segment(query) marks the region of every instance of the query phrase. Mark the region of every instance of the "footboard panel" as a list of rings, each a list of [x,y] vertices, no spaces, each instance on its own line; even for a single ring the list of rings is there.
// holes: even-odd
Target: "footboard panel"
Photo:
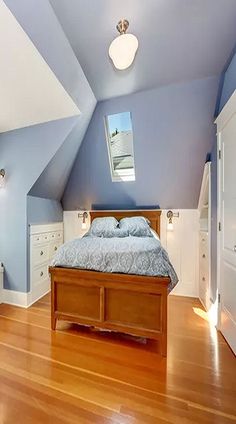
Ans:
[[[60,319],[77,323],[89,325],[99,328],[112,330],[153,339],[160,341],[161,351],[164,356],[166,355],[167,325],[167,291],[170,280],[165,277],[152,277],[121,274],[101,273],[101,272],[62,268],[51,267],[50,269],[52,288],[51,292],[52,300],[52,308],[51,312],[52,324],[52,329],[56,329],[56,322]]]

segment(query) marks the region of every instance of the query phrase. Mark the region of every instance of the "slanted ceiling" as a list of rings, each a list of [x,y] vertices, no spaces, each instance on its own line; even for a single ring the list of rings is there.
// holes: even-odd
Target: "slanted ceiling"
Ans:
[[[2,0],[0,2],[0,49],[1,53],[0,58],[1,80],[0,111],[1,109],[0,132],[4,132],[24,127],[80,114],[78,107],[71,98],[42,57],[28,36]]]
[[[101,100],[171,84],[186,82],[220,74],[234,46],[236,39],[236,0],[50,0],[62,26],[97,98]],[[117,36],[116,25],[120,18],[128,18],[130,25],[128,31],[135,34],[138,38],[140,43],[134,65],[126,71],[117,72],[108,57],[108,47],[112,40]]]

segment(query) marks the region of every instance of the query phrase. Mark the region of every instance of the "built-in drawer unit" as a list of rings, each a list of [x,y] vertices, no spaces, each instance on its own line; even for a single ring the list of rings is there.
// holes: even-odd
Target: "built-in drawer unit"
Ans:
[[[199,248],[199,297],[205,308],[208,310],[209,306],[210,288],[210,283],[209,278],[210,274],[209,270],[210,262],[210,255],[209,236],[208,232],[201,231],[200,233]]]
[[[47,293],[50,289],[50,280],[48,272],[48,268],[56,252],[63,242],[63,222],[58,223],[34,225],[30,225],[30,286],[31,304]]]
[[[199,297],[203,305],[207,311],[210,309],[211,303],[210,293],[211,277],[211,162],[206,162],[204,167],[204,171],[201,188],[198,207],[199,213],[199,225],[200,229],[199,236]]]

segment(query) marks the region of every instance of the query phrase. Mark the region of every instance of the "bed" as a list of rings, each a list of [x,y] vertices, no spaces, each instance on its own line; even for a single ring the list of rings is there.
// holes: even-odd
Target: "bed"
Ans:
[[[152,276],[98,271],[58,266],[49,267],[51,278],[51,324],[52,330],[56,329],[57,320],[62,320],[103,329],[139,336],[158,341],[159,351],[165,357],[167,353],[167,298],[170,288],[171,280],[169,276]],[[149,220],[151,228],[160,236],[160,210],[144,210],[140,211],[91,211],[91,222],[96,218],[111,216],[119,220],[125,217],[142,216]]]

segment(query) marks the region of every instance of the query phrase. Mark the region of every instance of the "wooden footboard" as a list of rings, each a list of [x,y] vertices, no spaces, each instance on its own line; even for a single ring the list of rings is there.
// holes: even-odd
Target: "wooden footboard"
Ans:
[[[52,329],[55,330],[57,320],[63,320],[93,326],[102,329],[107,329],[152,339],[159,341],[161,354],[166,357],[167,349],[167,290],[170,279],[165,277],[154,277],[120,274],[105,273],[85,270],[51,267],[49,271],[51,275],[51,294],[52,298],[51,311],[51,321]]]

